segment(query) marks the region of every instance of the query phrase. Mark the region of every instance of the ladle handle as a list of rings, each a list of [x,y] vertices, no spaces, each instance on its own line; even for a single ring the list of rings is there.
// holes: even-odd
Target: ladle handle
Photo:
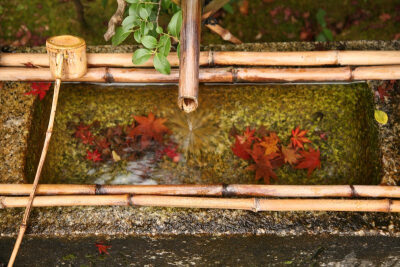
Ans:
[[[28,203],[27,203],[22,222],[19,231],[16,242],[13,249],[8,265],[8,267],[12,267],[15,261],[17,255],[26,230],[29,217],[33,202],[39,182],[41,173],[45,160],[50,142],[51,137],[53,129],[54,122],[57,105],[60,86],[61,82],[60,78],[62,73],[64,57],[64,53],[59,53],[56,58],[57,64],[55,71],[55,77],[57,77],[56,82],[55,80],[53,99],[49,121],[44,143],[39,163],[38,164],[32,189],[30,193]]]

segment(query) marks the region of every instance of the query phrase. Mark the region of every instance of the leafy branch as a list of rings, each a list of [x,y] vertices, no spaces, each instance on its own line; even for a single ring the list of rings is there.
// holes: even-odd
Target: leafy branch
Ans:
[[[120,44],[132,34],[136,42],[143,45],[144,48],[137,49],[134,53],[132,59],[133,64],[140,65],[149,60],[151,56],[154,56],[153,63],[156,70],[164,74],[170,74],[170,64],[166,57],[170,54],[172,40],[178,42],[177,51],[179,56],[180,52],[179,36],[182,24],[182,13],[179,7],[170,0],[125,0],[129,6],[121,25],[116,28],[115,34],[112,38],[112,43],[115,47]],[[160,11],[167,13],[173,13],[166,30],[161,27],[158,22]]]

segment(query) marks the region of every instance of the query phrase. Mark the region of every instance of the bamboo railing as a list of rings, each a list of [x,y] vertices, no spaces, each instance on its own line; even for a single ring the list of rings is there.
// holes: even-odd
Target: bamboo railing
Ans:
[[[243,52],[229,51],[225,52],[215,51],[202,51],[199,55],[199,65],[203,67],[208,66],[231,66],[235,65],[250,66],[310,66],[333,65],[393,65],[400,64],[400,51],[333,51],[309,51],[287,52]],[[87,53],[87,61],[89,67],[153,67],[152,59],[139,66],[132,63],[132,53]],[[24,67],[28,66],[49,67],[49,61],[46,54],[24,53],[2,53],[0,56],[0,67]],[[173,52],[167,57],[171,66],[175,67],[179,66],[179,59],[176,53]]]
[[[241,83],[284,82],[309,81],[313,82],[336,81],[386,80],[400,79],[400,65],[385,65],[387,66],[345,67],[315,68],[238,68],[234,67],[228,68],[208,68],[200,69],[199,78],[200,82],[219,83]],[[179,70],[175,69],[171,70],[171,75],[166,75],[162,74],[153,69],[127,68],[113,68],[101,67],[99,68],[89,68],[87,74],[81,78],[71,79],[64,80],[67,81],[109,83],[177,83],[179,80]],[[52,81],[53,79],[48,68],[0,67],[0,81]]]
[[[344,197],[353,198],[357,197],[380,198],[400,198],[400,187],[396,186],[352,185],[254,185],[250,184],[212,185],[191,184],[169,185],[111,185],[79,184],[41,184],[37,186],[36,195],[114,195],[126,194],[143,195],[165,195],[188,196],[247,196],[270,197],[307,197],[311,198],[328,197]],[[0,195],[5,195],[18,196],[29,195],[32,188],[32,184],[0,184]]]
[[[34,207],[73,206],[142,206],[165,207],[192,208],[221,209],[231,209],[250,210],[255,212],[262,211],[346,211],[369,212],[400,212],[400,201],[387,199],[371,200],[328,199],[273,199],[251,198],[218,198],[196,197],[170,196],[138,195],[111,195],[95,196],[91,195],[69,196],[39,196],[34,199],[33,204]],[[26,206],[29,197],[0,197],[0,208],[13,208]]]

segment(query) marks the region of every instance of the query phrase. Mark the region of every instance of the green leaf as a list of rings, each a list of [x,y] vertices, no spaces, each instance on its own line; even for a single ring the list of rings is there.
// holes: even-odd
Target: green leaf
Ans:
[[[143,20],[140,24],[140,31],[141,35],[145,35],[146,27],[146,22],[144,21]]]
[[[125,18],[122,23],[122,27],[127,30],[128,29],[130,29],[135,26],[135,22],[137,17],[135,16],[129,16]]]
[[[117,27],[115,35],[112,38],[112,45],[115,46],[119,45],[121,43],[128,37],[131,32],[126,30],[123,27],[119,26],[121,27]]]
[[[163,31],[162,27],[158,26],[157,25],[156,32],[159,34],[161,34]]]
[[[228,3],[229,4],[225,4],[223,7],[223,8],[227,13],[231,14],[235,13],[234,12],[232,5]]]
[[[332,41],[333,41],[333,36],[332,31],[327,28],[324,28],[323,30],[323,34],[324,34],[327,40]]]
[[[376,121],[381,124],[384,125],[388,122],[388,115],[383,111],[379,110],[375,110],[374,116]]]
[[[318,24],[324,28],[326,27],[325,16],[326,15],[326,11],[320,8],[317,12],[316,17]]]
[[[177,47],[177,50],[178,58],[180,58],[180,42]]]
[[[143,7],[140,7],[139,12],[140,17],[145,20],[146,19],[148,18],[150,14],[149,13],[147,9]]]
[[[156,70],[163,74],[170,74],[170,64],[166,58],[165,56],[160,53],[157,53],[154,58],[153,61],[154,66]]]
[[[152,22],[148,22],[146,26],[148,30],[152,30],[154,28],[154,24]]]
[[[134,53],[132,59],[133,64],[138,65],[140,65],[144,63],[150,59],[151,55],[151,51],[147,49],[143,49],[143,48],[141,49],[137,49]]]
[[[170,51],[171,47],[171,40],[169,36],[164,35],[160,37],[160,41],[159,43],[160,47],[159,49],[160,53],[166,57],[167,57]]]
[[[139,16],[138,12],[139,4],[131,4],[128,10],[129,15],[132,15]]]
[[[102,7],[105,8],[107,6],[108,0],[102,0]],[[1,12],[0,11],[0,13],[1,13]]]
[[[169,23],[167,28],[170,34],[176,37],[178,37],[179,36],[182,24],[182,11],[178,11],[178,12],[174,14]]]
[[[139,0],[124,0],[127,2],[133,4],[135,4],[139,2]]]
[[[141,43],[147,48],[151,49],[155,48],[157,44],[157,40],[152,36],[148,36],[150,35],[146,36],[145,36],[141,38]]]
[[[137,43],[141,43],[141,40],[142,36],[139,30],[138,30],[134,32],[134,38]]]

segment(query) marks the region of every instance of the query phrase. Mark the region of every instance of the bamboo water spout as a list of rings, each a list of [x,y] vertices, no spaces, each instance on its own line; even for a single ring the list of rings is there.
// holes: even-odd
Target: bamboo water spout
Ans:
[[[49,65],[52,76],[56,79],[54,89],[53,100],[51,108],[49,122],[42,151],[36,172],[32,188],[28,199],[27,200],[26,207],[16,242],[11,255],[8,265],[8,267],[13,266],[16,257],[26,229],[30,213],[34,200],[40,177],[51,138],[57,105],[61,79],[73,79],[81,77],[87,73],[86,52],[86,45],[84,40],[74,36],[64,35],[49,38],[46,42],[46,46],[49,57]]]
[[[182,14],[183,17],[180,41],[181,51],[179,77],[179,87],[178,106],[187,113],[191,112],[197,109],[198,105],[199,75],[199,64],[200,42],[201,20],[201,0],[187,0],[181,2]]]

